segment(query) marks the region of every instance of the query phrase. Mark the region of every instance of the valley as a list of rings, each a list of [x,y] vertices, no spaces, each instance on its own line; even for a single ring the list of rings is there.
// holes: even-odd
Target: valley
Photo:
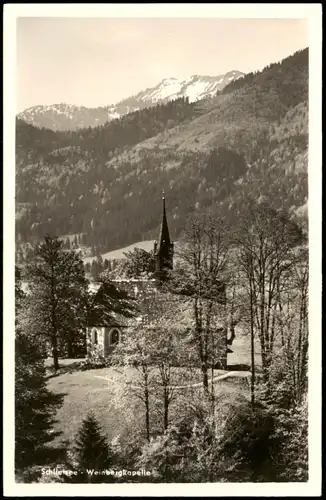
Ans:
[[[160,201],[162,189],[166,191],[168,216],[173,240],[180,238],[186,218],[191,214],[210,208],[218,211],[233,223],[249,198],[264,202],[275,208],[287,211],[291,217],[306,226],[307,219],[308,103],[308,48],[276,64],[271,65],[256,74],[250,74],[231,83],[208,99],[192,102],[183,97],[173,101],[136,111],[98,127],[64,132],[38,128],[17,119],[16,178],[17,212],[16,229],[17,241],[22,248],[27,243],[35,244],[48,232],[58,235],[83,234],[83,245],[93,249],[93,254],[103,254],[129,246],[138,241],[157,239],[160,217]]]

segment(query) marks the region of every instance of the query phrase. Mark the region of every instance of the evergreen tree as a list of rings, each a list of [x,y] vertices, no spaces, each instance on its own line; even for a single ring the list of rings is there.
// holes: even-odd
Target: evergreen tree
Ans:
[[[84,274],[83,262],[76,253],[62,251],[63,244],[58,238],[47,235],[44,242],[35,249],[34,260],[28,269],[28,274],[31,293],[28,298],[30,330],[34,332],[47,340],[51,344],[54,367],[57,371],[59,364],[60,345],[64,347],[69,357],[74,357],[75,344],[84,341],[84,334],[86,323],[88,292],[88,284]]]
[[[100,280],[101,285],[93,297],[89,300],[88,315],[88,323],[94,325],[98,324],[107,325],[112,325],[113,322],[116,315],[121,315],[127,318],[132,318],[136,313],[138,309],[137,308],[135,302],[126,291],[115,286],[106,275],[106,273],[101,273]]]
[[[97,274],[100,274],[104,269],[104,264],[103,259],[101,254],[98,254],[97,257]]]
[[[58,408],[62,403],[63,396],[55,394],[47,390],[43,353],[37,338],[29,332],[25,332],[18,325],[16,329],[15,352],[15,464],[16,472],[23,475],[25,481],[29,482],[29,469],[33,466],[56,461],[62,451],[49,447],[51,441],[61,433],[53,431],[54,417]]]
[[[94,281],[96,281],[98,277],[99,271],[98,267],[99,269],[98,262],[95,260],[93,260],[91,266],[91,274]]]
[[[62,403],[62,396],[53,394],[47,389],[44,362],[44,353],[39,342],[39,338],[29,331],[24,331],[24,306],[25,295],[21,287],[21,271],[16,267],[15,285],[16,321],[15,350],[15,468],[18,480],[25,482],[35,480],[37,473],[33,472],[33,466],[57,461],[63,450],[50,448],[49,444],[59,433],[53,432],[54,416],[58,408]]]
[[[101,474],[101,471],[107,470],[111,470],[114,463],[114,455],[104,436],[102,435],[100,426],[96,418],[93,413],[89,413],[83,422],[79,431],[74,449],[74,453],[76,460],[76,465],[77,475],[71,476],[71,481],[79,483],[101,483],[114,481],[114,475]]]
[[[133,251],[123,252],[126,258],[123,262],[122,269],[122,273],[129,277],[139,277],[144,274],[150,274],[154,272],[155,268],[153,251],[147,252],[146,250],[135,247]]]

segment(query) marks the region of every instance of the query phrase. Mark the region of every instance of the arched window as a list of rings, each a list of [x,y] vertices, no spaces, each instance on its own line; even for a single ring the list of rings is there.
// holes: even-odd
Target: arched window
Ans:
[[[98,344],[98,332],[96,328],[95,327],[92,331],[92,343],[96,345]]]
[[[115,328],[116,329],[111,330],[110,335],[110,345],[115,345],[119,343],[120,338],[120,334],[119,330]]]

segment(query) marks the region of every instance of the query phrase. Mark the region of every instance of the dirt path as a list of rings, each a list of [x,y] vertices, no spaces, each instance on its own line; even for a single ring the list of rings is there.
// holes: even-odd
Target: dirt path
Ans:
[[[231,371],[224,374],[215,376],[215,377],[208,380],[209,384],[219,382],[226,379],[231,378],[239,378],[246,379],[249,387],[250,381],[250,372]],[[178,385],[169,386],[170,389],[179,390],[194,388],[202,386],[202,382],[192,384],[184,385]],[[93,377],[103,379],[108,381],[106,382],[116,382],[116,380],[105,376],[91,374]],[[130,382],[126,382],[133,388],[137,388],[140,386],[135,385]]]

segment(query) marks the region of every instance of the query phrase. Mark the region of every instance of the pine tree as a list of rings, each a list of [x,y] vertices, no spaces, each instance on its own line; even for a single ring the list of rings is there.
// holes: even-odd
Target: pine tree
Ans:
[[[25,332],[23,319],[25,295],[21,287],[21,277],[19,268],[16,268],[15,287],[16,328],[15,341],[15,465],[16,473],[25,483],[35,479],[31,469],[35,465],[43,464],[52,458],[55,462],[59,457],[61,450],[55,450],[48,447],[51,442],[59,433],[53,432],[54,416],[58,408],[62,403],[62,396],[51,393],[46,386],[44,359],[44,353],[37,337],[30,332]]]
[[[107,276],[103,273],[100,278],[101,285],[94,296],[89,300],[88,317],[88,323],[94,325],[98,324],[107,325],[111,325],[115,320],[116,314],[121,315],[127,318],[132,318],[138,310],[134,299],[124,290],[114,285]]]
[[[76,458],[76,465],[77,475],[72,476],[72,481],[79,483],[101,483],[114,481],[114,475],[102,474],[100,471],[111,470],[114,462],[114,455],[111,449],[101,431],[100,426],[94,414],[91,411],[84,420],[78,433],[74,449],[74,453]]]
[[[62,396],[50,392],[46,386],[46,375],[42,350],[37,339],[32,334],[24,332],[21,328],[17,326],[15,345],[15,464],[16,472],[26,474],[26,470],[35,465],[43,465],[52,458],[54,463],[57,457],[53,455],[60,451],[52,449],[47,446],[61,433],[53,431],[54,418],[57,410],[62,403]]]
[[[101,254],[98,254],[97,257],[97,274],[99,274],[104,270],[103,259]]]
[[[153,251],[149,252],[143,249],[135,247],[133,251],[124,252],[124,255],[128,258],[123,261],[123,273],[128,277],[138,277],[144,274],[150,274],[154,272],[154,260]]]
[[[99,271],[98,267],[98,262],[95,260],[93,260],[91,266],[91,274],[93,278],[94,281],[96,281],[98,277]]]
[[[63,244],[58,238],[47,235],[44,242],[36,248],[33,261],[28,268],[29,285],[31,292],[28,298],[30,330],[42,337],[51,344],[54,366],[55,370],[59,369],[59,362],[60,346],[63,346],[70,358],[74,357],[74,349],[75,343],[79,344],[84,335],[87,317],[88,283],[85,277],[83,263],[76,253],[63,251]]]

